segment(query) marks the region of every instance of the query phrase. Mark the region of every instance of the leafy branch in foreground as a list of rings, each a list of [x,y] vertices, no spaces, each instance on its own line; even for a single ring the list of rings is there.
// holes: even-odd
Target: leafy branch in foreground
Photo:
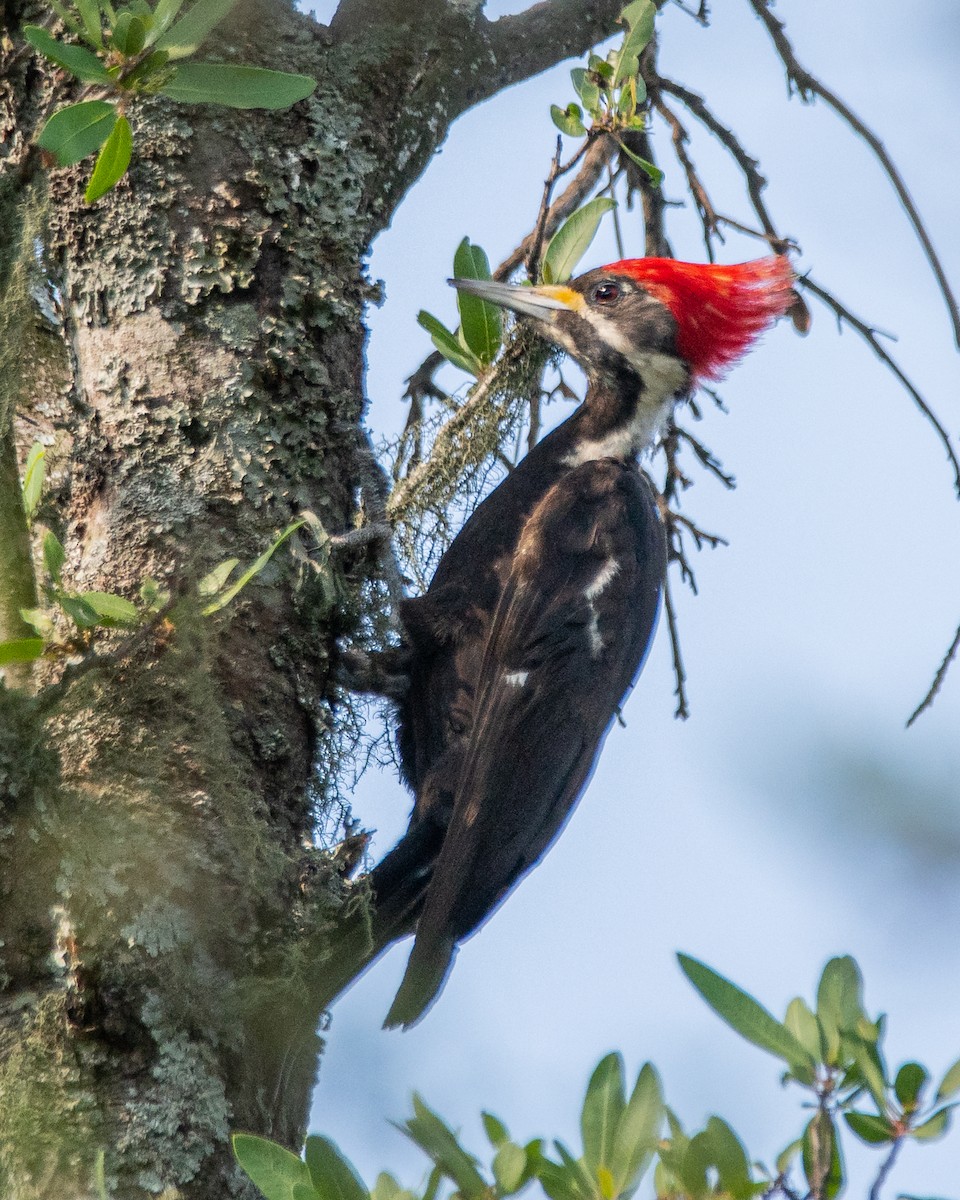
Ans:
[[[232,1139],[237,1161],[268,1200],[437,1200],[441,1193],[462,1200],[500,1200],[536,1183],[549,1200],[630,1200],[653,1164],[652,1193],[659,1200],[775,1200],[834,1200],[848,1184],[840,1140],[846,1131],[885,1153],[869,1195],[876,1200],[904,1143],[931,1141],[946,1133],[960,1086],[960,1060],[948,1070],[933,1092],[928,1069],[916,1062],[906,1062],[893,1074],[883,1058],[884,1018],[870,1019],[863,1009],[861,971],[851,957],[832,958],[824,967],[813,1008],[799,998],[792,1000],[782,1023],[739,987],[695,959],[680,954],[680,967],[703,998],[742,1037],[777,1057],[788,1066],[783,1079],[812,1093],[814,1112],[799,1135],[775,1159],[772,1167],[753,1161],[729,1123],[712,1115],[701,1130],[688,1134],[664,1099],[660,1078],[651,1063],[644,1064],[628,1097],[622,1056],[613,1052],[600,1061],[591,1076],[581,1111],[582,1148],[578,1157],[559,1140],[546,1149],[543,1138],[517,1143],[499,1118],[484,1112],[482,1121],[490,1146],[488,1167],[463,1146],[457,1134],[415,1094],[413,1116],[398,1126],[426,1155],[432,1166],[422,1189],[404,1189],[392,1175],[381,1173],[371,1191],[329,1138],[308,1136],[304,1159],[266,1139],[238,1132]],[[804,1184],[794,1185],[790,1172],[800,1172]]]
[[[130,0],[129,4],[115,9],[111,0],[75,0],[73,6],[50,0],[51,9],[75,42],[54,36],[46,26],[24,25],[23,37],[37,52],[83,86],[79,100],[55,111],[39,134],[36,144],[60,166],[72,165],[99,151],[85,194],[86,203],[92,203],[111,190],[124,175],[132,158],[133,136],[126,112],[135,97],[160,94],[183,103],[215,103],[237,108],[283,109],[311,94],[317,84],[311,77],[243,65],[187,61],[233,8],[238,0],[198,0],[177,20],[184,0]]]

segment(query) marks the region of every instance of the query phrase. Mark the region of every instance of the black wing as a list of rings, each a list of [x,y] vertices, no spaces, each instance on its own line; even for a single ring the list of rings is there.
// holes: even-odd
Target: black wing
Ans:
[[[457,942],[475,929],[550,846],[582,792],[617,707],[639,671],[655,625],[665,567],[665,539],[650,489],[635,468],[609,458],[577,466],[547,492],[526,523],[490,629],[477,682],[471,724],[459,770],[450,820],[426,895],[407,971],[386,1023],[407,1025],[418,1019],[444,982]]]

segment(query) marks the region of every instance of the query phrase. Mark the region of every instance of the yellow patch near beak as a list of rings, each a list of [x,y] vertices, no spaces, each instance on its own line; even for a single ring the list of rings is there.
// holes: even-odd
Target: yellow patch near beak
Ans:
[[[540,285],[529,289],[531,294],[556,301],[571,311],[578,312],[584,307],[585,299],[579,292],[565,285]]]

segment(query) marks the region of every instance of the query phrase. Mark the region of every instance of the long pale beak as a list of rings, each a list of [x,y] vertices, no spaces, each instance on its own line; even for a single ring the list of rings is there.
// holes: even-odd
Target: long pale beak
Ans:
[[[571,288],[561,285],[545,285],[530,287],[502,283],[490,280],[449,279],[450,285],[462,291],[515,312],[547,322],[551,321],[557,311],[578,311],[584,303],[582,295]]]

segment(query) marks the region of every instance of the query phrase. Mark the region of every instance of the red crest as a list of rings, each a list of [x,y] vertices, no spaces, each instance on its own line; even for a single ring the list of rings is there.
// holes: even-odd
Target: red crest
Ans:
[[[772,256],[736,265],[686,263],[664,258],[625,259],[608,265],[604,270],[628,275],[669,308],[678,324],[677,349],[690,367],[695,380],[718,380],[749,348],[759,335],[792,306],[795,274],[785,256]]]

